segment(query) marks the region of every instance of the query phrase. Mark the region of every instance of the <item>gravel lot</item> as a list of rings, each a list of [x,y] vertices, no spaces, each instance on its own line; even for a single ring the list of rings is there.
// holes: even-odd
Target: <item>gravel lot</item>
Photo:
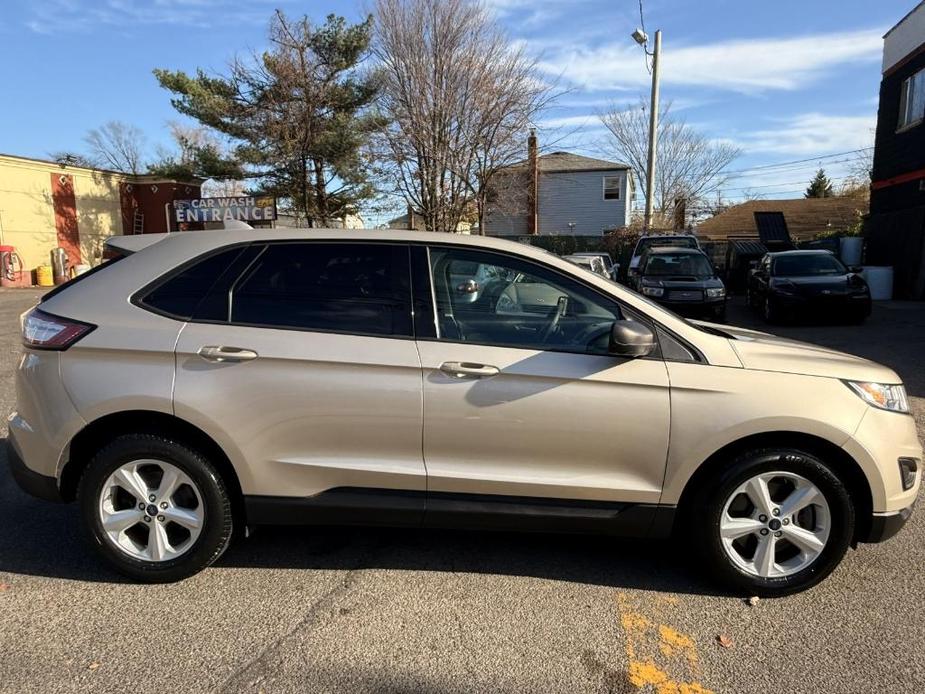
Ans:
[[[654,692],[676,694],[707,692],[847,692],[919,691],[925,688],[925,571],[925,512],[915,514],[904,532],[891,541],[854,550],[830,579],[806,594],[754,604],[716,593],[679,559],[671,543],[618,543],[608,539],[431,531],[264,529],[231,549],[215,567],[178,585],[133,586],[107,570],[80,544],[76,508],[33,500],[19,491],[0,460],[0,692],[342,691],[361,692]],[[920,433],[925,433],[925,304],[878,304],[865,326],[779,327],[777,333],[842,349],[887,363],[903,376],[912,398]],[[19,350],[17,317],[40,293],[29,290],[4,290],[0,300],[0,409],[13,408],[12,373]],[[729,309],[732,324],[756,325],[738,302]]]

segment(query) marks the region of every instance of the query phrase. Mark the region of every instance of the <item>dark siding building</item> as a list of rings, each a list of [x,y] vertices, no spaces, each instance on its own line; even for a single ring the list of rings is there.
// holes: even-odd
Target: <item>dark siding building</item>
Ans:
[[[921,3],[884,36],[883,78],[881,83],[871,197],[871,212],[867,264],[893,265],[895,269],[894,292],[897,298],[925,298],[925,1]]]

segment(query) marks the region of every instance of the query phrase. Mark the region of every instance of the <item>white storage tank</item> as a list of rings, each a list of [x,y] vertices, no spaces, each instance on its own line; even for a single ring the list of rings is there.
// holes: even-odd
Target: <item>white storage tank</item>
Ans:
[[[863,238],[859,236],[850,237],[846,236],[839,239],[839,253],[841,261],[848,266],[857,266],[861,265],[863,245]]]
[[[870,288],[871,296],[872,300],[891,300],[893,291],[893,279],[894,271],[892,266],[865,266],[861,274],[867,282]]]

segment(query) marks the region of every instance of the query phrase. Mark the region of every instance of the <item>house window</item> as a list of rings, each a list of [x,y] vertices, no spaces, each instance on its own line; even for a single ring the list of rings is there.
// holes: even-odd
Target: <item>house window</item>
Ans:
[[[620,191],[622,183],[622,176],[603,176],[603,200],[620,200]]]
[[[900,112],[898,130],[920,124],[925,118],[925,68],[903,82],[901,91]]]

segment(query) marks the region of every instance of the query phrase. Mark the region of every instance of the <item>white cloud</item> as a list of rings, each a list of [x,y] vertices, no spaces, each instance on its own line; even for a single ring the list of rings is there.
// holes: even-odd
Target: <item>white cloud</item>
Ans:
[[[815,82],[836,66],[854,62],[877,62],[882,50],[881,30],[877,29],[786,38],[738,39],[703,45],[675,46],[668,42],[663,46],[662,65],[662,80],[668,83],[750,93],[772,90],[793,90]],[[541,65],[546,72],[558,75],[588,90],[609,90],[648,84],[650,78],[644,68],[641,50],[627,38],[596,48],[581,46],[565,46],[544,56]]]
[[[766,153],[811,156],[837,152],[843,152],[872,146],[873,138],[872,132],[876,125],[875,115],[849,116],[830,115],[819,113],[805,113],[780,121],[778,126],[754,131],[737,139],[737,144],[748,153]]]

